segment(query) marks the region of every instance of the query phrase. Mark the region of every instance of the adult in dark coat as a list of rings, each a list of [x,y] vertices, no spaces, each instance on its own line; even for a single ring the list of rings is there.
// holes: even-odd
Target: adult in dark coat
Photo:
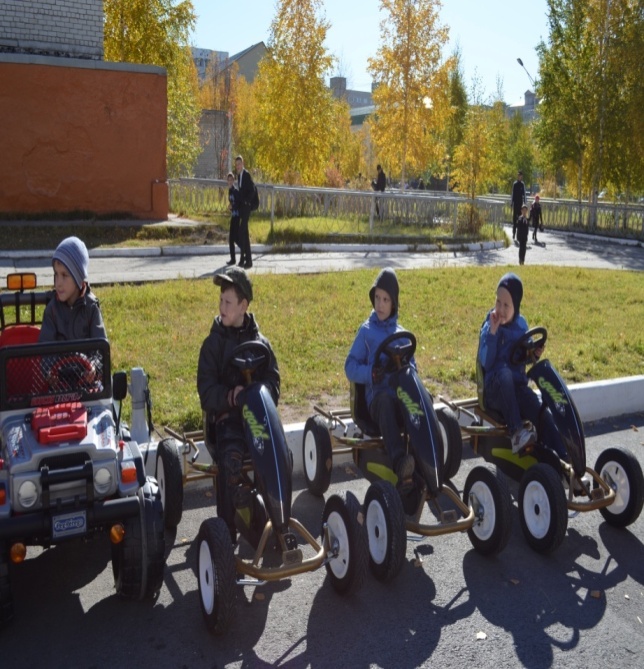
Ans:
[[[372,181],[372,185],[373,189],[377,192],[384,192],[386,187],[386,176],[380,164],[377,164],[377,178]],[[378,198],[376,198],[376,212],[377,216],[380,216],[380,212]]]
[[[238,201],[240,225],[239,226],[239,245],[241,249],[241,255],[239,266],[248,269],[252,267],[252,261],[249,234],[249,220],[251,212],[251,205],[254,189],[254,184],[251,175],[244,167],[244,162],[242,156],[237,156],[235,162],[237,177],[237,189],[239,193],[239,197]]]
[[[537,237],[537,232],[540,227],[543,231],[543,224],[542,213],[539,195],[535,195],[534,201],[531,206],[530,213],[530,217],[533,227],[533,240],[536,244],[538,242]]]
[[[521,214],[521,208],[526,202],[526,196],[525,185],[523,182],[523,175],[521,171],[518,171],[517,180],[513,183],[511,200],[513,209],[513,240],[516,237],[517,221]]]

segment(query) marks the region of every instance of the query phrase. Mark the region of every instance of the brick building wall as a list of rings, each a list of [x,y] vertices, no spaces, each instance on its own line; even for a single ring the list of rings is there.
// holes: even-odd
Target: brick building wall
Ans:
[[[0,0],[0,52],[27,53],[103,60],[103,29],[104,21],[102,0]]]

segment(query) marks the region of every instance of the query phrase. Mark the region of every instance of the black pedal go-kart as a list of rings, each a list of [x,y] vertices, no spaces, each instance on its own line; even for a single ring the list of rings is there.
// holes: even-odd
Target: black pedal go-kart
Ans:
[[[472,422],[462,427],[464,434],[469,437],[473,450],[519,483],[518,502],[521,527],[528,544],[537,552],[546,553],[553,551],[562,543],[567,529],[568,519],[582,512],[597,510],[610,525],[622,528],[634,523],[641,513],[644,502],[644,477],[638,459],[628,450],[615,446],[600,453],[593,469],[587,465],[585,439],[582,422],[566,383],[548,359],[537,359],[535,351],[543,347],[547,339],[547,330],[541,326],[529,330],[516,343],[511,355],[511,364],[529,364],[527,375],[541,391],[542,412],[536,426],[537,442],[527,453],[513,454],[509,433],[500,414],[485,406],[483,370],[477,360],[478,399],[448,403],[452,409]],[[568,459],[562,459],[542,438],[542,419],[548,408],[568,454]]]
[[[245,386],[238,396],[237,403],[241,408],[248,453],[242,468],[243,483],[251,492],[250,514],[235,512],[236,528],[254,549],[253,559],[244,559],[236,553],[228,526],[222,518],[212,518],[202,522],[197,539],[197,571],[201,608],[207,627],[213,635],[223,634],[228,628],[234,613],[236,585],[260,586],[266,583],[292,577],[325,566],[334,589],[342,594],[356,591],[364,581],[368,556],[367,540],[360,503],[351,492],[332,495],[326,502],[322,515],[321,540],[317,540],[291,513],[293,461],[275,403],[267,387],[252,378],[268,363],[270,352],[262,342],[250,341],[235,348],[226,364],[240,369]],[[195,452],[191,464],[199,472],[213,477],[216,485],[219,470],[216,462],[209,464],[198,463],[198,441],[204,439],[211,452],[216,452],[213,426],[206,424],[204,433],[195,432],[182,435],[169,431],[174,437],[187,443]],[[274,548],[281,552],[281,565],[271,566],[266,558],[269,551],[275,556]]]
[[[303,457],[306,482],[311,494],[322,495],[330,484],[333,456],[351,454],[356,465],[371,483],[364,502],[371,571],[378,580],[387,581],[395,577],[404,564],[406,548],[406,531],[425,537],[466,531],[475,549],[482,554],[496,554],[504,548],[509,538],[511,500],[507,486],[490,465],[476,467],[468,474],[462,501],[451,485],[445,485],[460,467],[463,439],[455,415],[448,407],[435,411],[432,398],[411,363],[416,347],[416,337],[409,331],[398,331],[384,340],[376,352],[375,360],[386,359],[385,366],[401,404],[408,452],[415,457],[415,471],[411,490],[403,490],[393,469],[377,426],[370,418],[365,401],[364,385],[351,384],[351,410],[327,412],[315,406],[316,414],[306,421],[303,439]],[[421,522],[426,502],[436,518],[436,522]],[[353,428],[347,421],[353,419]],[[441,497],[450,503],[446,506]]]

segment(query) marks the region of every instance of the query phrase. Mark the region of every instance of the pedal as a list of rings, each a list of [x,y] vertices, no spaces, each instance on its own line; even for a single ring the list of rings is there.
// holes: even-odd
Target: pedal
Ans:
[[[282,552],[282,563],[285,567],[297,565],[302,563],[303,559],[303,554],[301,549],[297,548],[288,550]]]
[[[453,523],[457,522],[458,518],[458,513],[454,510],[446,510],[441,513],[441,523],[444,524]]]
[[[288,532],[283,535],[284,544],[287,550],[289,551],[297,548],[297,538],[293,532]]]
[[[590,496],[592,501],[598,501],[604,499],[606,495],[604,489],[600,487],[593,489]]]

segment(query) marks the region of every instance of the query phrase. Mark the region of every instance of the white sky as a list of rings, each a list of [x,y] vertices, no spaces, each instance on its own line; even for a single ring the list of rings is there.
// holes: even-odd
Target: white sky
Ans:
[[[524,91],[532,87],[529,77],[516,61],[520,57],[531,76],[537,78],[538,60],[535,48],[541,39],[548,40],[547,0],[443,0],[440,20],[450,28],[450,40],[447,55],[451,53],[456,44],[460,45],[466,88],[470,88],[475,71],[487,96],[496,91],[497,76],[502,79],[505,102],[512,103],[523,98]],[[378,48],[380,16],[378,0],[324,0],[324,12],[331,25],[327,39],[327,47],[341,62],[341,74],[347,77],[349,89],[370,90],[371,80],[367,70],[367,59],[375,54]],[[271,21],[275,15],[276,2],[272,0],[243,0],[239,3],[214,0],[192,0],[198,19],[192,42],[194,46],[227,52],[232,55],[260,41],[268,42]]]

